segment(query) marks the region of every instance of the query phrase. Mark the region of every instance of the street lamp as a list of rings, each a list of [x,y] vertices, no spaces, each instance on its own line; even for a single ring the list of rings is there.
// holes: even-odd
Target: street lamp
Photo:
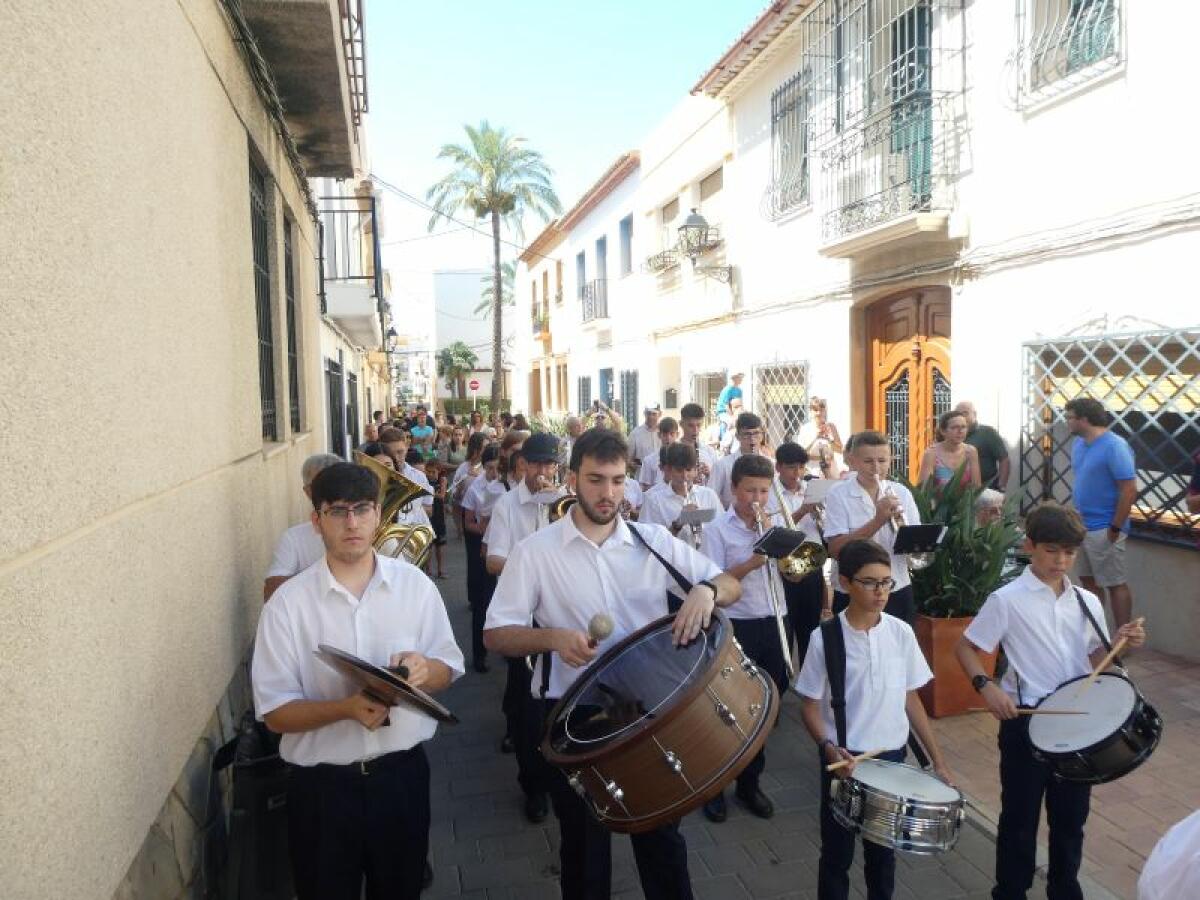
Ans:
[[[679,238],[678,249],[691,260],[694,271],[706,277],[710,277],[725,284],[729,284],[732,278],[732,266],[696,266],[697,260],[704,252],[718,244],[720,240],[716,229],[711,227],[707,221],[694,207],[678,230]]]

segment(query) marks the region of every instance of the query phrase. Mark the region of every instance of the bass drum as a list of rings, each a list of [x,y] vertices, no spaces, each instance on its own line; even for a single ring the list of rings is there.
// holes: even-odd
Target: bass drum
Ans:
[[[778,715],[780,700],[776,685],[744,653],[733,637],[728,619],[718,609],[706,630],[687,646],[673,647],[671,631],[675,616],[663,617],[629,636],[596,659],[553,708],[542,747],[544,758],[565,773],[569,783],[589,804],[598,820],[614,831],[630,833],[646,832],[683,816],[717,794],[745,768],[762,747]]]

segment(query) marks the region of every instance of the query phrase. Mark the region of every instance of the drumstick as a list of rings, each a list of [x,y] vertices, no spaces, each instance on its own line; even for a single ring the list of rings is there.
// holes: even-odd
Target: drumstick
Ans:
[[[1082,684],[1076,696],[1081,695],[1099,676],[1112,662],[1126,646],[1128,642],[1128,637],[1121,637]],[[1142,626],[1145,617],[1139,617],[1133,624]]]
[[[826,771],[831,772],[847,766],[851,764],[856,764],[861,761],[873,758],[887,751],[883,748],[861,753],[849,760],[844,759],[826,766]]]
[[[1076,715],[1091,714],[1086,710],[1061,710],[1039,709],[1016,709],[1017,715]]]
[[[589,620],[588,630],[589,638],[588,643],[589,647],[594,648],[611,635],[614,629],[614,623],[611,617],[604,613],[598,613]]]

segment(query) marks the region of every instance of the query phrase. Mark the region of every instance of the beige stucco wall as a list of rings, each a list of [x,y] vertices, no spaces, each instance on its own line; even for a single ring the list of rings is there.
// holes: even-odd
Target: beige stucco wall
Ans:
[[[0,69],[0,240],[6,259],[0,270],[0,575],[0,878],[5,898],[109,898],[123,875],[252,638],[265,566],[276,534],[304,511],[297,472],[304,456],[324,448],[322,431],[292,435],[288,427],[282,277],[274,301],[281,442],[267,446],[261,439],[248,191],[250,145],[280,183],[274,194],[275,217],[288,208],[297,222],[295,250],[305,429],[321,420],[313,226],[215,0],[144,4],[126,0],[40,0],[5,7],[6,61]]]

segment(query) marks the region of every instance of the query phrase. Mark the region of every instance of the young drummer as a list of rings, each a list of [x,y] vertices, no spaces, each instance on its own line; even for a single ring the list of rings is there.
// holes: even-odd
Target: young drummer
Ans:
[[[660,447],[658,451],[651,454],[642,460],[637,481],[645,493],[664,480],[662,470],[662,455],[668,447],[679,441],[680,437],[679,425],[676,420],[670,417],[665,417],[659,421],[658,428]]]
[[[765,512],[774,472],[771,460],[761,456],[748,454],[738,458],[731,471],[733,502],[729,509],[704,528],[702,552],[742,585],[742,597],[726,609],[737,639],[748,656],[778,684],[782,695],[787,686],[785,650],[781,643],[772,600],[773,595],[784,602],[781,579],[774,561],[752,550],[759,538],[758,513],[763,510],[763,525],[767,527]],[[773,804],[760,788],[759,781],[765,766],[765,749],[756,756],[737,778],[736,796],[752,813],[762,818],[770,818],[774,812]],[[705,815],[713,822],[723,822],[727,815],[725,795],[719,794],[704,806]]]
[[[1034,758],[1028,739],[1029,717],[1016,711],[1034,706],[1065,682],[1090,673],[1106,654],[1106,627],[1102,607],[1094,594],[1073,585],[1067,576],[1087,532],[1076,511],[1047,502],[1027,516],[1025,549],[1032,561],[1019,577],[990,595],[956,647],[957,659],[999,723],[1001,809],[996,847],[995,900],[1024,900],[1033,880],[1040,813],[1044,797],[1049,827],[1048,896],[1057,900],[1083,900],[1078,874],[1082,856],[1083,830],[1090,804],[1090,786],[1055,779],[1048,767]],[[990,653],[1002,644],[1009,665],[999,685],[987,676],[978,653]],[[1116,633],[1134,648],[1145,642],[1145,631],[1138,622],[1125,624]]]
[[[825,767],[864,752],[886,749],[876,758],[902,763],[911,726],[929,752],[937,775],[948,783],[952,781],[916,690],[933,678],[910,625],[884,611],[892,584],[891,559],[886,549],[869,540],[851,540],[844,545],[838,557],[839,580],[850,601],[845,611],[813,632],[795,688],[802,697],[802,720],[818,747],[821,770],[821,850],[818,872],[818,900],[843,900],[849,896],[849,871],[855,852],[855,833],[840,826],[833,817],[829,801],[831,778],[847,778],[855,770],[852,762],[830,774]],[[863,840],[864,872],[869,900],[887,900],[893,896],[895,865],[894,850]],[[844,651],[844,724],[840,730],[833,711],[825,638],[840,635]],[[837,651],[828,654],[836,663]]]
[[[697,475],[697,456],[693,447],[677,442],[660,451],[663,458],[662,473],[665,480],[646,492],[638,521],[645,524],[659,524],[668,528],[673,535],[696,547],[696,533],[702,534],[703,528],[698,530],[679,521],[682,510],[711,509],[717,515],[723,514],[724,510],[717,495],[711,489],[695,483]]]

